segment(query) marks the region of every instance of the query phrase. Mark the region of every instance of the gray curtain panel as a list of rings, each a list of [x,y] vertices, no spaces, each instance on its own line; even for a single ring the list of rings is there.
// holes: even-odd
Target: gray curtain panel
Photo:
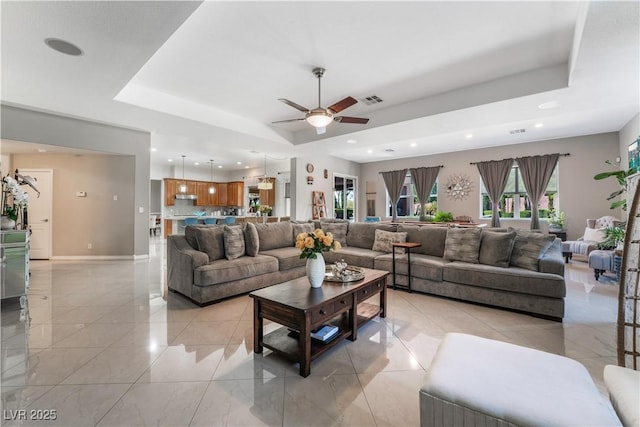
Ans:
[[[396,222],[397,216],[397,203],[400,197],[403,185],[405,180],[407,169],[402,169],[404,170],[381,172],[388,193],[391,199],[392,203],[392,221]]]
[[[505,189],[513,163],[513,159],[503,159],[505,160],[478,162],[476,165],[477,167],[492,204],[492,218],[491,227],[500,227],[499,208],[499,201]]]
[[[411,168],[410,170],[419,200],[421,206],[420,217],[424,217],[423,210],[423,206],[427,201],[430,195],[430,191],[436,180],[440,169],[440,165],[435,167],[429,167]]]
[[[548,155],[524,157],[516,159],[518,165],[524,182],[525,187],[531,203],[531,229],[539,229],[539,215],[537,206],[549,182],[551,176],[556,166],[560,154],[550,154]]]

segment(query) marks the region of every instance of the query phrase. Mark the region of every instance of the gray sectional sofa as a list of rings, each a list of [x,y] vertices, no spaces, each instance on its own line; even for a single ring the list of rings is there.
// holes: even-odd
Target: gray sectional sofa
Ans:
[[[232,259],[227,259],[224,226],[187,227],[185,236],[168,236],[168,288],[186,295],[200,305],[305,275],[305,260],[299,258],[299,251],[293,247],[296,234],[319,227],[332,234],[344,246],[339,251],[323,253],[327,264],[343,259],[351,265],[392,271],[391,242],[418,242],[422,246],[412,249],[411,256],[412,290],[478,303],[521,311],[560,321],[564,315],[564,299],[566,292],[561,242],[552,235],[507,229],[456,228],[425,225],[400,225],[330,221],[313,223],[293,223],[289,222],[236,226],[236,232],[243,228],[244,252]],[[408,282],[407,255],[396,252],[396,284],[406,286]],[[387,285],[393,285],[391,274]]]

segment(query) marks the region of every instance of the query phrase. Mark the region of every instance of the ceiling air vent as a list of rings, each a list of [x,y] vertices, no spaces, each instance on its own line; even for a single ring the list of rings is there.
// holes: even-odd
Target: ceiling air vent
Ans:
[[[383,100],[376,95],[370,95],[372,96],[365,97],[360,99],[360,102],[362,102],[366,105],[371,105],[383,102]]]
[[[524,133],[527,131],[524,129],[513,129],[515,130],[511,130],[509,133],[512,135],[517,134]]]
[[[390,153],[395,152],[395,150],[390,148],[386,149],[383,151],[388,152]]]

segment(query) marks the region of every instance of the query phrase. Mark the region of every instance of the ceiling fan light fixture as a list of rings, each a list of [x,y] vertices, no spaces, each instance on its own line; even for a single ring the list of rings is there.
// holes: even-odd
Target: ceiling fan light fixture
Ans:
[[[311,111],[306,115],[305,120],[312,126],[317,128],[321,128],[325,127],[330,124],[333,120],[333,115],[324,111]]]

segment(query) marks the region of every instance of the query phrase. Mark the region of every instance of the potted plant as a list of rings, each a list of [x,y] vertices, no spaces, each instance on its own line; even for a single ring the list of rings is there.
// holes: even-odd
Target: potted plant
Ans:
[[[607,198],[607,200],[612,200],[620,196],[622,196],[621,200],[618,200],[611,203],[610,209],[615,209],[619,207],[626,211],[627,207],[627,201],[625,195],[627,184],[626,178],[638,172],[638,170],[635,166],[625,171],[619,170],[599,173],[594,176],[594,180],[601,180],[610,177],[615,177],[621,188],[611,193]],[[604,163],[611,165],[614,163],[607,159]]]
[[[549,215],[548,219],[549,229],[554,230],[563,230],[566,222],[566,217],[564,212],[560,211],[552,210]]]
[[[434,223],[435,222],[453,222],[453,216],[451,212],[438,211],[433,218]]]
[[[598,248],[604,250],[611,250],[618,249],[618,246],[624,241],[625,235],[625,228],[617,226],[607,227],[603,230],[605,238],[602,242],[598,243]]]
[[[325,264],[322,252],[333,250],[337,250],[341,248],[341,243],[334,239],[331,232],[324,233],[322,229],[317,229],[312,232],[304,232],[297,235],[296,238],[295,247],[301,251],[300,256],[301,259],[306,259],[306,273],[312,288],[316,288],[321,286],[324,279],[325,269]]]

